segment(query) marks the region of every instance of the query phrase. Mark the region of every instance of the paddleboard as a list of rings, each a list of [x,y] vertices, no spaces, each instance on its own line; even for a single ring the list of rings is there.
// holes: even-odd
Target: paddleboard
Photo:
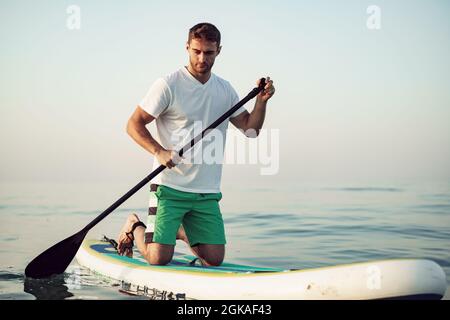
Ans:
[[[175,298],[236,300],[247,299],[365,299],[441,299],[445,294],[447,285],[445,273],[439,265],[432,261],[420,259],[398,259],[374,261],[310,269],[288,270],[277,268],[266,268],[227,263],[217,267],[204,267],[198,264],[191,264],[195,256],[176,254],[171,263],[165,266],[149,265],[144,258],[135,252],[135,257],[131,258],[118,255],[111,243],[95,240],[85,240],[76,255],[78,263],[98,274],[135,286],[142,292],[164,292],[164,297]]]

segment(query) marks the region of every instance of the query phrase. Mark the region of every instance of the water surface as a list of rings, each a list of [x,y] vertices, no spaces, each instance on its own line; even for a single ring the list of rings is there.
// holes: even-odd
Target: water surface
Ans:
[[[404,184],[397,183],[373,184],[318,184],[297,183],[278,185],[273,189],[240,185],[223,185],[221,206],[224,217],[228,242],[226,260],[230,262],[282,268],[310,268],[379,259],[400,258],[418,258],[431,259],[442,266],[450,283],[450,189],[450,183]],[[0,299],[148,299],[148,296],[130,295],[120,283],[96,275],[81,267],[74,261],[65,274],[40,281],[24,279],[24,268],[31,259],[53,244],[78,231],[133,186],[131,185],[79,183],[75,184],[51,183],[0,183]],[[115,237],[128,213],[135,212],[145,219],[147,199],[147,189],[139,192],[104,220],[89,233],[90,238],[101,238],[103,234]],[[181,252],[189,252],[184,243],[179,243],[176,248]]]

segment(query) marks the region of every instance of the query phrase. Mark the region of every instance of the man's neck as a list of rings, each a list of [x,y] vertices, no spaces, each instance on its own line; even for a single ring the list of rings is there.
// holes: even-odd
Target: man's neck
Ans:
[[[211,76],[211,71],[210,71],[206,74],[200,74],[195,72],[191,67],[191,65],[189,65],[186,67],[190,74],[194,77],[200,82],[203,84],[204,84],[208,81]]]

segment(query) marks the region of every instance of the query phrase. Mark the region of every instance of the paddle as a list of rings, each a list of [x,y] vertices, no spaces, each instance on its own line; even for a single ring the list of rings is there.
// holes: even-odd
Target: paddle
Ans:
[[[167,167],[161,165],[125,194],[85,227],[77,233],[65,239],[46,250],[30,262],[25,269],[25,273],[26,277],[37,278],[45,278],[55,274],[60,274],[64,272],[76,254],[83,240],[89,231],[91,229],[113,211],[156,176]],[[180,157],[213,129],[215,128],[242,106],[261,92],[265,86],[265,79],[262,78],[258,87],[253,89],[250,93],[208,127],[204,130],[187,144],[179,151]]]

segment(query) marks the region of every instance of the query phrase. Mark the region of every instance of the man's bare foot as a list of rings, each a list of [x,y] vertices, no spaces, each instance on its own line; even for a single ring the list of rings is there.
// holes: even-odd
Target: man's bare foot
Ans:
[[[134,238],[132,234],[126,234],[131,231],[133,224],[139,221],[140,221],[137,215],[135,214],[130,214],[127,219],[119,234],[118,239],[118,251],[120,255],[126,255],[126,256],[131,258],[133,255],[133,250]]]

